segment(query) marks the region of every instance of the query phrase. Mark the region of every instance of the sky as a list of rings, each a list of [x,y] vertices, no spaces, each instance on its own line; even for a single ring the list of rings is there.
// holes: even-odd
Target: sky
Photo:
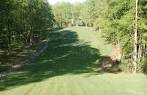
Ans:
[[[48,0],[51,5],[56,4],[56,3],[64,1],[65,2],[69,2],[74,4],[75,3],[81,3],[87,0]]]

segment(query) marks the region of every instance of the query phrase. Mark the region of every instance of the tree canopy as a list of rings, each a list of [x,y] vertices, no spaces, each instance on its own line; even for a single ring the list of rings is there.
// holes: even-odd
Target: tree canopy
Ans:
[[[5,55],[9,55],[10,54],[17,49],[22,48],[20,49],[29,47],[34,46],[40,42],[47,37],[47,30],[51,29],[53,27],[54,21],[54,16],[52,12],[51,6],[49,5],[47,0],[0,0],[0,51],[6,52]],[[0,57],[4,55],[0,53]],[[0,59],[4,59],[2,58],[0,58]]]

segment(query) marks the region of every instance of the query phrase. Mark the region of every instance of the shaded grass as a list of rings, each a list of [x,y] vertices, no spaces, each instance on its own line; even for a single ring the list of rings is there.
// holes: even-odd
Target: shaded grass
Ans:
[[[24,61],[30,57],[35,51],[36,53],[36,50],[40,49],[38,48],[42,46],[42,43],[41,42],[37,44],[36,45],[31,47],[26,46],[22,45],[24,46],[17,44],[16,45],[16,46],[12,48],[10,53],[8,55],[8,52],[0,50],[0,73],[2,73],[8,70],[14,65],[19,64],[23,61]]]
[[[1,90],[5,90],[6,89],[14,86],[15,87],[21,85],[25,85],[30,83],[37,82],[44,80],[47,78],[48,78],[60,75],[68,74],[70,73],[75,74],[91,72],[95,72],[93,70],[96,66],[95,61],[100,58],[100,55],[98,50],[94,48],[92,48],[88,45],[85,43],[81,43],[78,38],[78,36],[76,33],[76,32],[69,30],[63,30],[63,31],[55,33],[50,33],[49,38],[51,39],[49,43],[49,48],[48,48],[46,53],[40,58],[34,62],[35,64],[27,66],[26,66],[22,68],[16,72],[11,76],[2,81],[0,86]]]

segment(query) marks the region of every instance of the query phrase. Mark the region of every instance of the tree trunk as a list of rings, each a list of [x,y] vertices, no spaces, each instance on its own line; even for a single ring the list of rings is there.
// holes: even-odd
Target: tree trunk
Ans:
[[[138,52],[137,48],[138,42],[138,23],[137,25],[138,21],[138,0],[136,0],[136,6],[135,10],[136,8],[135,12],[136,10],[135,21],[134,35],[134,49],[133,62],[134,69],[133,72],[136,73],[137,71],[137,65],[138,57],[137,59]]]
[[[137,33],[139,34],[138,43],[138,63],[142,62],[141,61],[142,55],[142,49],[143,51],[142,44],[142,34],[141,33]]]
[[[10,24],[10,20],[8,16],[7,30],[8,34],[8,56],[10,54],[11,50],[10,51],[11,45],[11,38],[12,34],[11,36]]]
[[[62,16],[61,14],[60,23],[60,27],[62,28],[63,27],[63,23]]]

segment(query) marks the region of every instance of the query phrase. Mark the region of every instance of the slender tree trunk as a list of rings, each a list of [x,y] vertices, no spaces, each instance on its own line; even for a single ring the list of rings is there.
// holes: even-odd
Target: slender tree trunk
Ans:
[[[71,25],[74,26],[74,16],[72,11],[72,14]]]
[[[134,35],[134,49],[133,62],[134,69],[133,72],[136,73],[137,71],[137,65],[138,57],[137,59],[138,52],[137,48],[138,42],[138,27],[137,29],[138,25],[137,22],[138,24],[138,0],[136,0],[136,8],[135,9],[136,13],[135,18],[135,22]]]
[[[121,61],[121,49],[120,42],[120,38],[118,30],[117,30],[117,34],[116,34],[117,36],[116,40],[117,38],[116,43],[117,55],[117,60],[120,61]],[[116,28],[118,29],[118,27]]]
[[[142,55],[142,49],[143,51],[142,44],[142,34],[140,33],[138,33],[139,35],[138,48],[138,63],[142,62],[141,61]]]
[[[11,36],[10,27],[8,23],[8,30],[7,28],[8,32],[8,54],[10,54],[10,50],[11,40]]]
[[[63,23],[62,16],[61,14],[60,23],[60,27],[62,28],[63,27]]]
[[[31,24],[30,29],[30,39],[29,37],[30,46],[34,45],[33,44],[33,26]]]

